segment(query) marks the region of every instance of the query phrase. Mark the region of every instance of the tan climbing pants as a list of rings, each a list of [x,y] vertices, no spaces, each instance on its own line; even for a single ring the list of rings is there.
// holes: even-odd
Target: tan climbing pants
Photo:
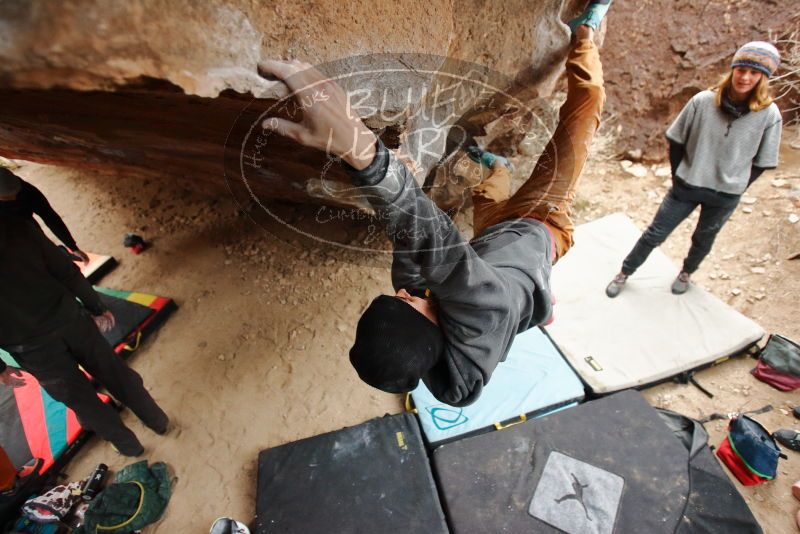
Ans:
[[[510,171],[503,166],[498,166],[486,180],[471,190],[474,209],[474,235],[478,236],[488,227],[503,221],[518,218],[532,218],[542,221],[549,227],[555,240],[556,259],[562,257],[573,244],[574,225],[571,219],[571,206],[575,196],[576,185],[588,155],[590,144],[600,122],[600,116],[605,100],[602,69],[598,51],[592,40],[577,40],[569,54],[566,66],[568,81],[567,99],[560,109],[558,125],[529,178],[514,195],[510,196]]]

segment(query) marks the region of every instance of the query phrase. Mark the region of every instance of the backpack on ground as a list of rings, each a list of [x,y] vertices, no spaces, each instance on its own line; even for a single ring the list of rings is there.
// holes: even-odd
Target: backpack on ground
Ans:
[[[777,468],[781,452],[775,441],[770,434],[760,423],[745,415],[740,414],[731,418],[728,429],[728,434],[716,452],[717,456],[743,485],[750,486],[761,484],[773,480],[777,474]]]
[[[751,372],[756,378],[779,390],[788,392],[800,388],[800,345],[784,336],[773,334],[769,338],[765,347],[761,350],[757,366]]]

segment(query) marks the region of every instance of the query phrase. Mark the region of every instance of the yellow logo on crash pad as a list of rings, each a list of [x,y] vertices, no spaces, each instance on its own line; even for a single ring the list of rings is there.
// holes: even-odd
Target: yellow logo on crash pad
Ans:
[[[396,438],[399,449],[406,450],[409,448],[408,447],[405,440],[403,432],[399,431],[397,432],[396,433]]]

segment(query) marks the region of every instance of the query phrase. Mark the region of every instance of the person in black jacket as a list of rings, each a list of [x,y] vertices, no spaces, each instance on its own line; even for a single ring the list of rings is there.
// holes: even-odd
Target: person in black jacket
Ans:
[[[89,256],[79,248],[64,222],[51,206],[41,191],[31,184],[23,180],[7,168],[0,167],[0,214],[14,215],[31,218],[34,213],[39,216],[56,237],[71,251],[85,263],[89,262]]]
[[[73,410],[82,425],[113,444],[120,453],[129,456],[137,456],[143,453],[143,447],[134,433],[124,425],[115,409],[99,399],[95,389],[80,367],[105,386],[111,395],[127,406],[150,428],[161,435],[167,431],[168,418],[144,387],[141,376],[126,365],[100,333],[114,327],[114,317],[75,265],[46,237],[32,220],[14,215],[0,215],[0,347],[12,355],[21,368],[34,376],[49,395]],[[23,386],[24,380],[19,372],[0,361],[0,384],[11,387]]]

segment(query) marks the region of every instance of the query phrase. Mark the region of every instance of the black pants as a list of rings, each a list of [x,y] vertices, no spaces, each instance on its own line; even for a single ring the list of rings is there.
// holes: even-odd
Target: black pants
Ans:
[[[701,209],[699,220],[692,236],[692,245],[681,269],[690,274],[696,271],[700,264],[710,251],[717,235],[734,211],[739,202],[739,196],[720,194],[710,190],[690,189],[677,183],[665,196],[654,219],[623,262],[622,272],[627,275],[633,274],[645,261],[653,249],[661,245],[678,225],[699,205]]]
[[[82,367],[103,385],[113,397],[131,409],[143,423],[158,433],[166,431],[168,418],[146,390],[140,375],[128,367],[112,349],[92,320],[85,312],[80,312],[63,330],[63,334],[54,341],[35,349],[13,353],[14,357],[23,369],[35,377],[51,397],[72,409],[83,427],[93,431],[99,436],[115,445],[120,452],[130,455],[140,453],[142,446],[134,433],[124,425],[115,409],[99,400],[96,390],[78,366]]]

